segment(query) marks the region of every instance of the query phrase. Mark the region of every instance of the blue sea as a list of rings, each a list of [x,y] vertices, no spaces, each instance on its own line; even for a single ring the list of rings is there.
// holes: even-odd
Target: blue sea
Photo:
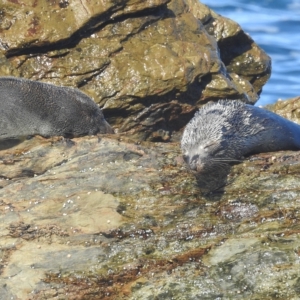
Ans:
[[[204,0],[199,1],[207,5],[220,15],[227,17],[237,22],[242,27],[245,32],[249,33],[252,38],[272,59],[272,73],[271,77],[264,87],[257,105],[264,105],[276,102],[279,99],[285,99],[297,96],[300,96],[300,0]]]

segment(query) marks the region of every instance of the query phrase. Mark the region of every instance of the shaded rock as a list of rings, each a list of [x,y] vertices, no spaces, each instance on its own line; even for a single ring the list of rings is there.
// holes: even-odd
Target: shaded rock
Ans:
[[[0,74],[19,76],[61,85],[77,87],[90,96],[100,105],[108,122],[120,132],[128,132],[136,138],[157,141],[170,139],[173,133],[175,138],[178,131],[183,128],[198,107],[209,100],[224,98],[233,99],[239,98],[246,102],[254,103],[257,99],[262,87],[270,75],[270,59],[241,29],[236,23],[218,15],[196,0],[114,1],[99,2],[95,1],[81,1],[77,2],[52,0],[54,1],[28,1],[23,5],[19,1],[6,2],[0,6],[1,25],[0,30],[2,55],[0,61]]]

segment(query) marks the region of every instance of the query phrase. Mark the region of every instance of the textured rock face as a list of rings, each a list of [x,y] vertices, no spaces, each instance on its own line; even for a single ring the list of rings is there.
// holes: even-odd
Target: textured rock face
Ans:
[[[267,153],[250,158],[232,168],[225,186],[207,195],[197,186],[194,176],[186,169],[181,157],[178,143],[144,143],[137,145],[128,140],[121,140],[115,135],[111,137],[86,137],[70,140],[33,138],[9,149],[0,151],[0,200],[0,256],[0,292],[2,299],[142,299],[214,299],[221,297],[228,299],[296,299],[299,294],[300,222],[299,204],[300,188],[298,177],[300,170],[299,152]]]
[[[239,97],[248,102],[254,102],[270,72],[270,60],[234,22],[219,16],[197,1],[114,1],[16,0],[0,2],[0,44],[1,48],[0,69],[1,75],[23,76],[32,79],[78,87],[95,99],[103,109],[105,116],[114,127],[131,134],[132,140],[121,135],[76,138],[72,140],[57,138],[47,140],[37,137],[20,143],[16,140],[0,142],[0,299],[142,299],[235,299],[295,299],[299,296],[300,220],[299,206],[300,188],[298,177],[300,170],[299,152],[285,152],[257,155],[228,170],[223,187],[206,194],[183,162],[178,143],[136,143],[136,139],[169,140],[172,132],[181,129],[190,119],[197,106],[210,99]],[[278,108],[298,121],[299,104],[294,100]]]
[[[1,44],[0,75],[11,75],[63,85],[78,87],[100,104],[109,123],[118,131],[129,132],[139,139],[160,140],[169,140],[172,133],[181,129],[192,116],[196,108],[204,101],[225,98],[240,98],[247,102],[255,102],[262,87],[270,75],[270,59],[241,29],[236,23],[218,15],[196,0],[114,1],[57,1],[31,1],[8,1],[0,3],[0,28]]]

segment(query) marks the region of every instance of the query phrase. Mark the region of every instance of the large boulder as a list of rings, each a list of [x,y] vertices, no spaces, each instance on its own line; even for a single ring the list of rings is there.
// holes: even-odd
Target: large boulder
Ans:
[[[0,75],[11,75],[63,85],[77,87],[89,95],[103,108],[106,119],[118,132],[129,132],[138,139],[161,140],[169,140],[172,134],[181,130],[195,112],[196,108],[204,102],[222,98],[234,99],[239,98],[246,102],[254,103],[270,75],[270,59],[236,23],[218,15],[196,0],[114,1],[88,1],[34,0],[22,2],[8,1],[0,4],[1,19],[0,26],[1,44]]]

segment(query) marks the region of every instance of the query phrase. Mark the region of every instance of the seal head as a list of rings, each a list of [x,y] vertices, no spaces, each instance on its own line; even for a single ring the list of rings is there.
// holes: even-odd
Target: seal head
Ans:
[[[50,84],[19,78],[11,77],[0,77],[0,139],[6,139],[20,136],[35,135],[40,135],[45,137],[54,136],[77,137],[75,136],[92,135],[98,133],[113,133],[112,129],[105,119],[101,110],[92,99],[77,89],[66,87],[61,87]]]
[[[224,167],[232,162],[238,162],[245,156],[257,153],[284,150],[295,150],[300,149],[300,126],[276,114],[261,108],[245,104],[237,100],[221,100],[216,103],[209,103],[200,109],[186,127],[182,136],[181,145],[184,159],[191,169],[200,172],[213,170],[218,167]]]

